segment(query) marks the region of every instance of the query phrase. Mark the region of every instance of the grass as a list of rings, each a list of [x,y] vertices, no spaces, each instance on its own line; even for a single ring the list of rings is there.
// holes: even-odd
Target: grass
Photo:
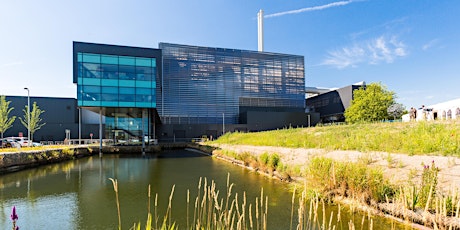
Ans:
[[[286,165],[281,160],[277,160],[277,167],[271,168],[272,174],[279,173],[285,178],[302,177],[307,179],[307,186],[325,198],[331,198],[337,196],[348,197],[361,202],[384,209],[381,203],[393,208],[384,211],[399,217],[405,218],[413,222],[436,228],[460,227],[452,223],[452,218],[458,218],[460,207],[460,196],[457,190],[438,189],[438,169],[433,162],[429,165],[424,165],[419,169],[411,171],[406,184],[392,184],[384,178],[383,173],[380,168],[369,166],[373,161],[371,151],[388,152],[381,157],[386,160],[389,168],[404,167],[403,163],[395,158],[391,153],[403,153],[411,155],[436,154],[453,157],[449,162],[449,168],[456,165],[455,158],[460,156],[460,120],[455,121],[416,122],[406,123],[381,123],[342,125],[307,128],[294,128],[254,133],[228,133],[211,143],[262,146],[317,148],[331,150],[356,150],[367,153],[362,155],[356,162],[338,161],[322,157],[312,157],[306,165]],[[254,164],[259,168],[269,168],[269,153],[264,153],[257,158],[249,153],[244,154],[222,150],[216,150],[217,154],[223,154],[243,161],[245,165]]]
[[[449,219],[458,218],[460,206],[460,194],[454,189],[446,192],[438,189],[438,169],[433,161],[430,165],[422,165],[419,170],[413,169],[408,177],[408,182],[400,185],[391,184],[384,176],[381,168],[369,166],[369,156],[356,162],[338,161],[323,157],[314,157],[305,165],[300,168],[296,166],[286,165],[277,160],[277,167],[273,168],[270,164],[270,158],[276,159],[277,154],[264,153],[258,156],[252,155],[247,152],[239,153],[231,151],[215,151],[216,154],[223,154],[240,160],[246,165],[252,165],[255,169],[271,175],[276,174],[283,179],[298,177],[306,179],[304,189],[307,194],[305,199],[319,197],[323,200],[331,201],[336,197],[351,198],[356,203],[366,204],[377,208],[381,204],[389,205],[394,208],[384,211],[412,222],[438,228],[448,228],[452,224]],[[307,220],[311,221],[311,217],[301,216],[299,220],[303,221]],[[311,224],[306,224],[301,229],[311,229]],[[414,177],[420,172],[421,178]],[[304,207],[300,212],[309,209]]]
[[[444,155],[460,156],[460,120],[452,120],[448,121],[420,122],[396,123],[375,123],[367,124],[335,125],[319,127],[305,128],[293,128],[253,133],[227,133],[211,143],[226,144],[235,144],[261,146],[274,146],[296,148],[318,148],[332,150],[356,150],[365,152],[372,151],[379,151],[396,153],[417,154],[427,154],[432,153]]]
[[[13,153],[17,152],[34,151],[42,151],[52,149],[66,149],[66,151],[69,151],[70,148],[68,148],[73,146],[65,145],[45,145],[43,146],[28,147],[14,148],[0,148],[0,153]]]
[[[148,207],[147,220],[143,228],[140,222],[134,224],[130,229],[137,230],[172,230],[181,229],[200,230],[229,229],[241,230],[245,229],[258,230],[267,230],[269,197],[264,194],[263,189],[261,189],[260,196],[256,198],[254,203],[248,202],[245,192],[241,199],[238,193],[232,193],[232,189],[234,185],[230,183],[230,175],[228,175],[226,190],[221,198],[220,191],[216,190],[216,185],[214,181],[208,182],[206,178],[200,178],[198,185],[198,192],[194,202],[190,198],[190,191],[187,190],[187,219],[185,228],[174,222],[172,214],[172,203],[174,194],[175,186],[173,185],[169,198],[169,202],[164,216],[160,217],[157,211],[159,207],[157,202],[158,194],[155,195],[154,214],[151,213],[150,190],[149,185],[148,199]],[[315,194],[312,198],[305,185],[303,191],[299,194],[296,193],[296,188],[294,188],[291,204],[290,230],[295,229],[301,230],[306,229],[338,229],[342,229],[342,224],[341,209],[339,205],[337,214],[325,212],[326,201]],[[121,230],[121,210],[118,198],[118,183],[116,179],[108,178],[112,181],[115,194],[115,199],[117,207],[118,223],[118,229]],[[368,217],[368,223],[364,224],[365,215],[359,229],[373,229],[373,221],[370,215]],[[356,227],[352,220],[346,223],[349,229],[357,229],[358,225]],[[193,210],[193,214],[189,211],[191,207]]]

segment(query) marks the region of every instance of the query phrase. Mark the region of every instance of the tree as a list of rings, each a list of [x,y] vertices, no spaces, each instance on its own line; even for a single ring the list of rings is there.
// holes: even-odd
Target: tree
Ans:
[[[402,104],[398,103],[393,103],[395,104],[390,105],[387,110],[389,116],[391,116],[394,120],[399,119],[400,119],[402,115],[406,112],[405,109],[405,108]]]
[[[41,114],[45,112],[45,111],[40,109],[37,105],[35,101],[33,104],[32,111],[30,111],[30,131],[31,137],[29,137],[29,141],[33,141],[33,134],[42,127],[47,123],[42,123],[42,119],[40,117]],[[27,104],[23,110],[24,114],[24,118],[19,118],[22,124],[27,128],[29,128],[28,124],[29,116],[28,109],[28,108]]]
[[[345,112],[345,118],[347,123],[366,122],[377,121],[384,120],[389,118],[387,110],[394,102],[395,93],[386,89],[387,88],[380,83],[372,83],[364,87],[364,86],[354,91],[353,92],[353,98],[350,106]]]
[[[12,127],[12,125],[16,118],[16,116],[9,117],[9,113],[14,109],[13,107],[9,108],[11,101],[6,101],[6,97],[3,95],[1,96],[0,97],[0,129],[1,137],[3,140],[3,135],[5,131]]]

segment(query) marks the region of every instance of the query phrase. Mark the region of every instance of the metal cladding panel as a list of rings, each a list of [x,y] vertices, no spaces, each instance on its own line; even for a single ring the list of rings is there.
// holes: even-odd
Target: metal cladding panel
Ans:
[[[78,138],[78,111],[76,107],[77,101],[73,98],[34,97],[30,97],[31,106],[36,102],[37,106],[45,112],[40,115],[40,117],[45,125],[33,134],[34,141],[63,141],[65,137],[65,130],[67,129],[71,130],[71,134],[72,138]],[[24,117],[24,110],[27,103],[27,96],[6,96],[6,101],[11,101],[10,108],[13,108],[9,116],[17,116],[11,127],[4,133],[4,137],[19,136],[21,132],[23,136],[27,136],[27,127],[22,124],[19,117]],[[87,125],[83,124],[81,129],[86,130]]]
[[[239,106],[299,108],[305,108],[304,90],[305,86],[304,67],[304,60],[303,56],[241,50],[180,45],[164,43],[160,43],[159,48],[162,49],[163,65],[162,92],[157,95],[157,107],[163,123],[168,124],[216,124],[220,123],[237,124],[239,119]]]

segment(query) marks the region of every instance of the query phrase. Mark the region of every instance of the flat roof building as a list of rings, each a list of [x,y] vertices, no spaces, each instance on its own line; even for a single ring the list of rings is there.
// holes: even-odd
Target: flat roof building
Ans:
[[[243,50],[160,43],[158,49],[120,46],[78,42],[74,42],[73,67],[73,80],[77,85],[77,96],[78,106],[99,113],[105,117],[105,137],[116,140],[137,138],[143,135],[162,139],[198,137],[202,135],[212,135],[217,136],[225,132],[234,130],[251,131],[297,126],[308,125],[305,112],[305,90],[304,60],[303,56]],[[261,112],[267,116],[255,119]]]
[[[353,99],[353,92],[358,89],[362,87],[367,87],[364,81],[337,89],[333,89],[322,91],[318,91],[317,95],[306,98],[306,106],[308,111],[315,112],[320,114],[320,122],[324,123],[339,122],[344,122],[345,118],[344,114],[346,109],[350,106]],[[307,90],[306,93],[312,92]]]

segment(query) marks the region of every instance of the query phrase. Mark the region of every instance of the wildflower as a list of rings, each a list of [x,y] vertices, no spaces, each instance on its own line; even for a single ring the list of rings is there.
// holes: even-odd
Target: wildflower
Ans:
[[[17,221],[18,219],[18,217],[16,213],[16,209],[14,205],[13,207],[11,217],[12,221]]]
[[[17,215],[15,206],[13,206],[12,212],[11,216],[10,216],[13,223],[13,225],[12,230],[19,230],[19,228],[16,224],[17,219],[18,221],[18,217]]]

